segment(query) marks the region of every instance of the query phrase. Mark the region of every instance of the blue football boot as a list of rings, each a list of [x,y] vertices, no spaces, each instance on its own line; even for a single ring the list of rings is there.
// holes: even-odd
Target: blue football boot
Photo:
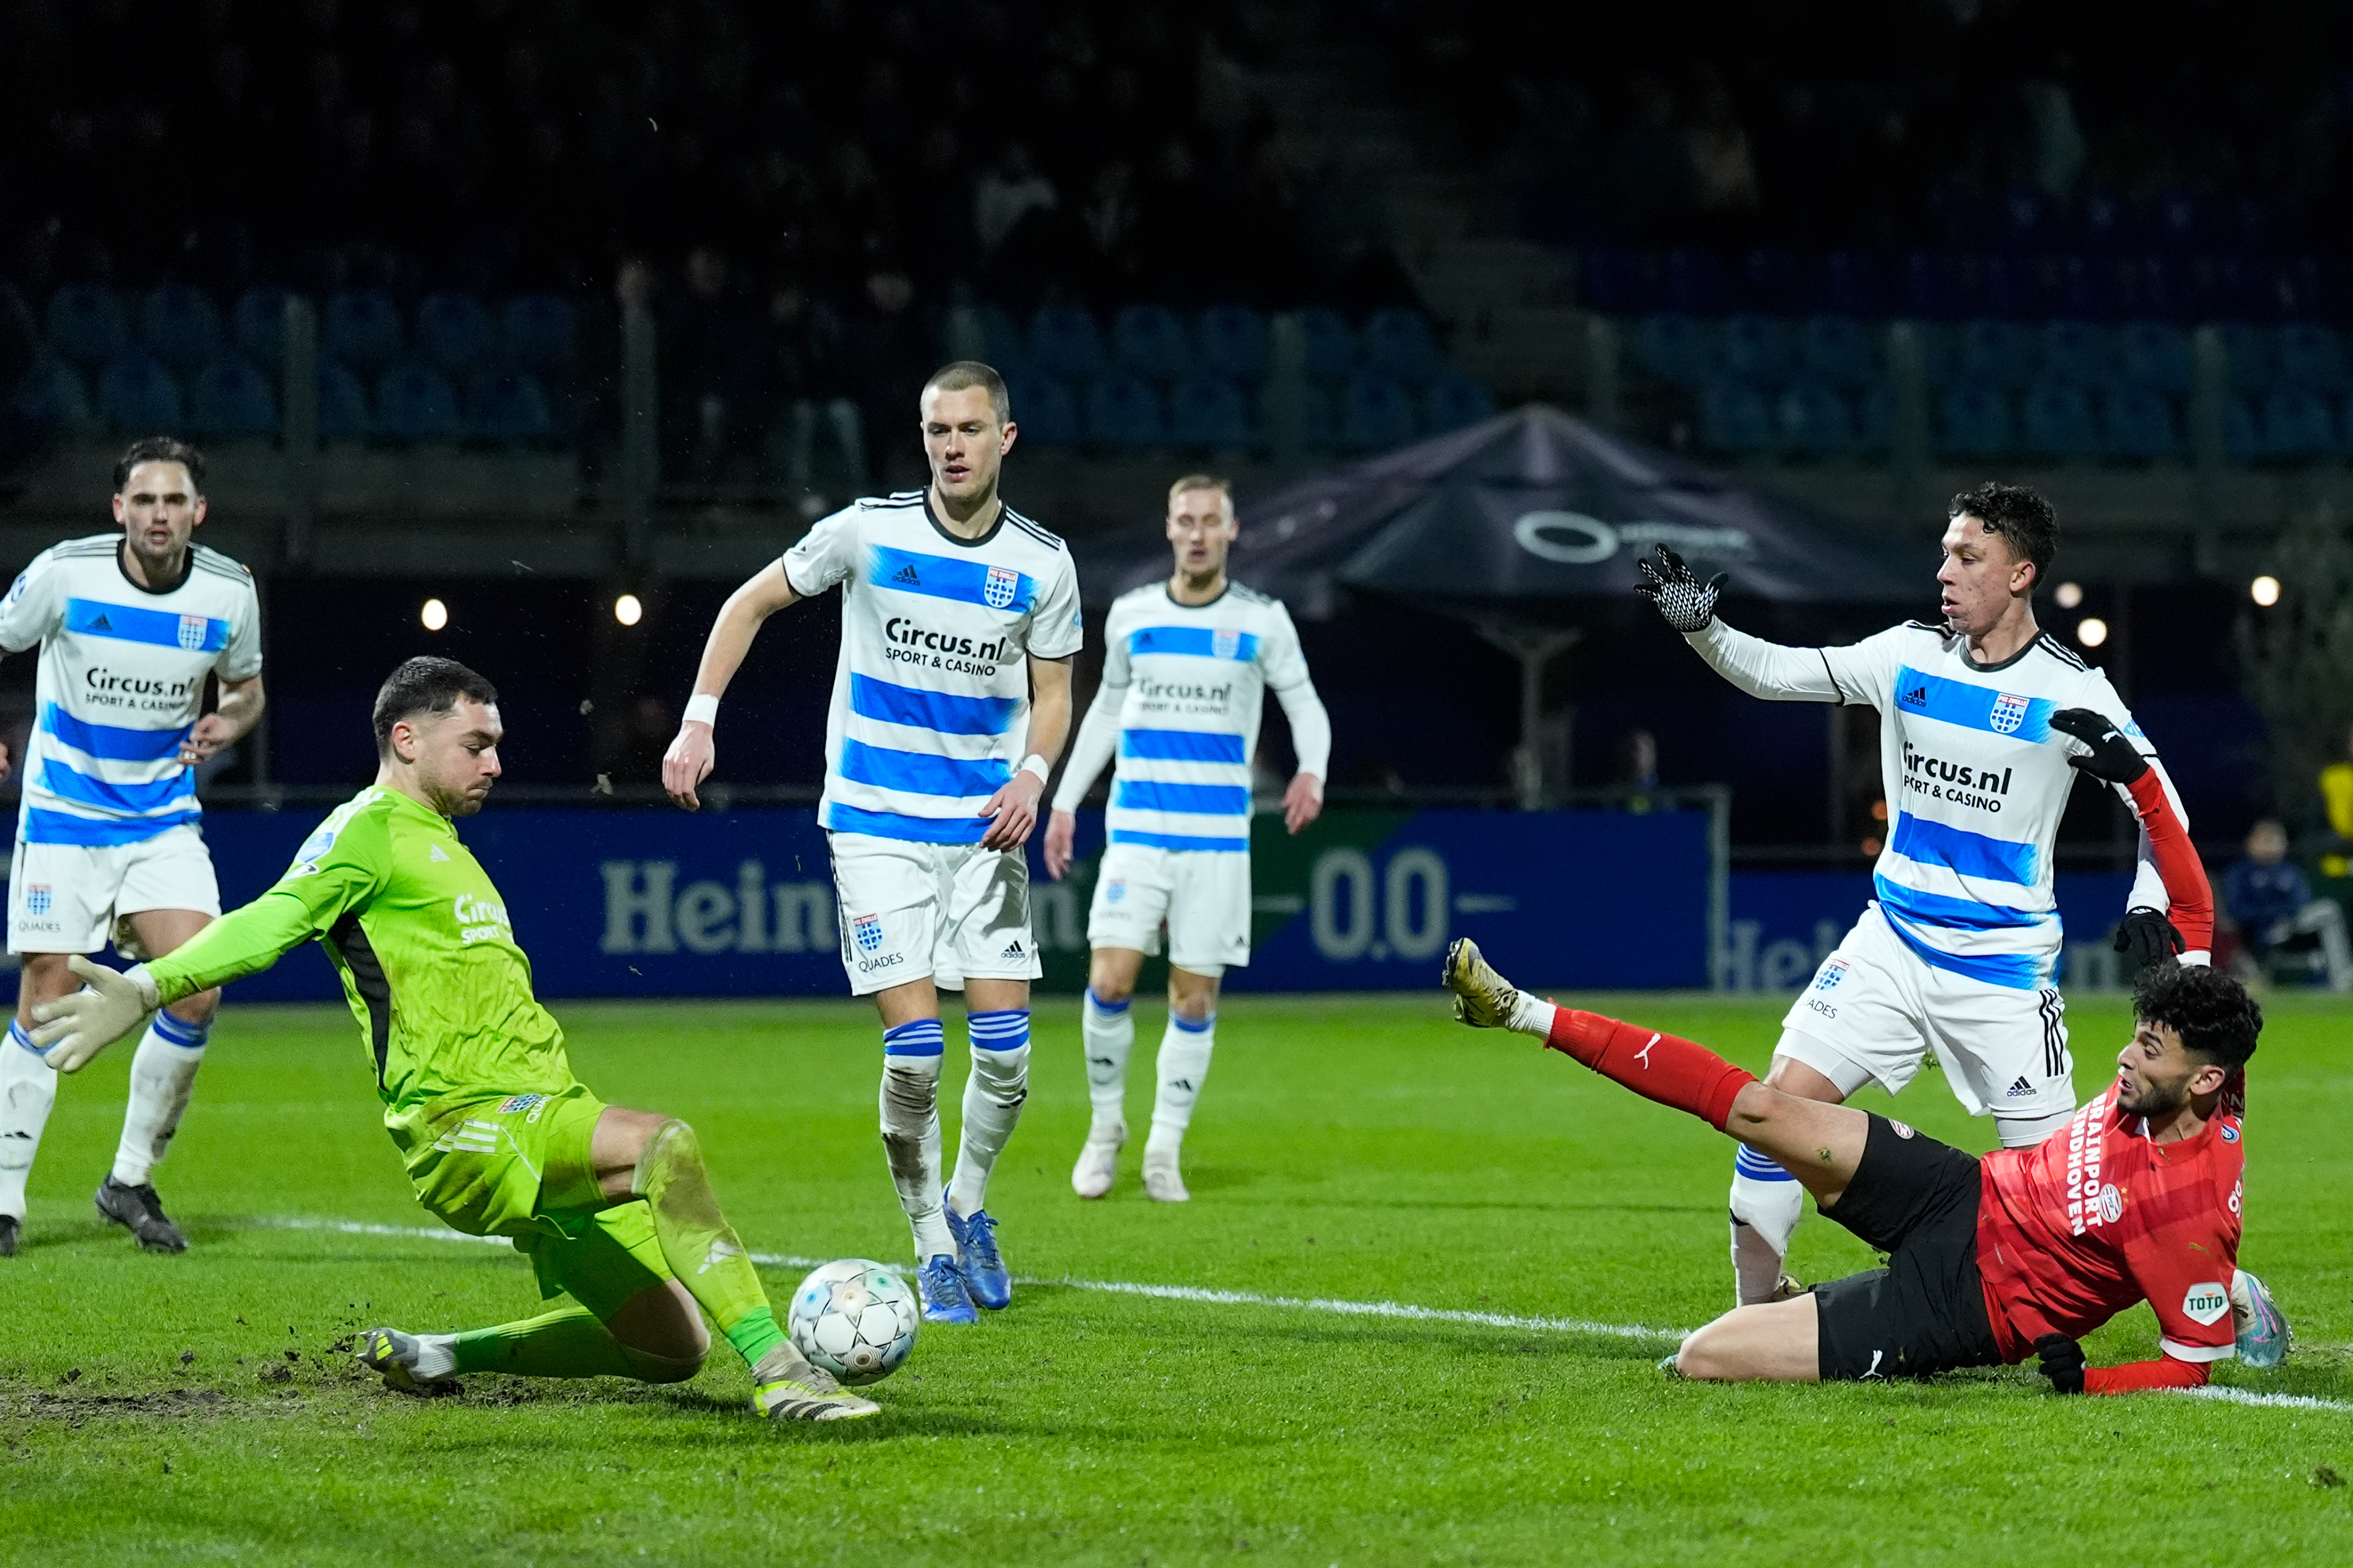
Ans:
[[[944,1210],[949,1227],[960,1248],[962,1269],[973,1300],[981,1307],[997,1310],[1010,1305],[1011,1282],[994,1236],[997,1222],[983,1209],[960,1219],[951,1206]]]
[[[2241,1269],[2235,1273],[2232,1288],[2237,1355],[2242,1363],[2260,1370],[2277,1367],[2287,1354],[2293,1339],[2290,1327],[2261,1279]]]
[[[940,1254],[921,1264],[915,1277],[924,1321],[949,1324],[970,1324],[977,1322],[977,1315],[967,1283],[955,1258]]]

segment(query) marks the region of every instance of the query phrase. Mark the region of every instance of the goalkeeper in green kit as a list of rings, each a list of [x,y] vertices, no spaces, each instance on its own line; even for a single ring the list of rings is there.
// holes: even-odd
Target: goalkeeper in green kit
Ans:
[[[358,1358],[393,1386],[417,1391],[467,1371],[560,1378],[610,1375],[666,1384],[694,1376],[709,1349],[705,1311],[752,1370],[754,1411],[772,1420],[828,1420],[874,1415],[879,1409],[801,1358],[780,1328],[744,1249],[719,1209],[693,1129],[672,1117],[605,1105],[573,1077],[557,1022],[533,996],[529,960],[514,941],[501,895],[455,832],[452,819],[478,812],[500,773],[497,693],[480,676],[453,660],[418,657],[400,666],[378,693],[373,716],[381,764],[375,784],[325,818],[277,885],[169,954],[123,973],[74,959],[86,989],[37,1009],[35,1041],[54,1068],[71,1073],[162,1005],[265,969],[311,938],[323,941],[363,1032],[391,1132],[420,1204],[460,1233],[507,1237],[532,1260],[543,1297],[571,1300],[537,1318],[451,1335],[369,1330]]]

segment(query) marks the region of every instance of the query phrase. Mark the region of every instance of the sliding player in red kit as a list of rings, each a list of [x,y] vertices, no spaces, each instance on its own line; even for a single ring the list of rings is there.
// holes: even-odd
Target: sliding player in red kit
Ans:
[[[1525,1031],[1642,1095],[1692,1113],[1781,1163],[1814,1194],[1820,1211],[1887,1256],[1887,1265],[1785,1300],[1740,1307],[1689,1336],[1675,1361],[1685,1376],[1716,1380],[1809,1381],[1927,1375],[1952,1368],[2019,1363],[2034,1354],[2057,1392],[2112,1394],[2203,1384],[2211,1363],[2234,1352],[2231,1288],[2241,1230],[2243,1069],[2261,1028],[2261,1011],[2237,982],[2210,968],[2166,962],[2144,972],[2136,989],[2136,1028],[2111,1085],[2038,1147],[1998,1150],[1978,1160],[1881,1116],[1781,1093],[1694,1043],[1543,1001],[1510,986],[1465,940],[1450,949],[1444,975],[1464,1023]],[[2050,722],[2085,749],[2073,765],[2128,788],[2146,829],[2187,950],[2210,948],[2212,894],[2180,820],[2139,751],[2099,713],[2069,709]],[[2161,1359],[2087,1371],[2078,1339],[2144,1299],[2159,1322]]]

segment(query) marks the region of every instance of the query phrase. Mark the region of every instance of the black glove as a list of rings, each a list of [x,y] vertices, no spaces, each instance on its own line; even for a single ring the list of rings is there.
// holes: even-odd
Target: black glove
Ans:
[[[2177,956],[2186,949],[2186,941],[2164,913],[2150,908],[2131,908],[2117,926],[2113,943],[2115,952],[2127,955],[2127,964],[2133,973]]]
[[[2148,771],[2148,761],[2132,741],[2115,727],[2106,717],[2090,709],[2073,708],[2052,713],[2049,726],[2092,747],[2089,756],[2070,756],[2070,765],[2105,782],[2129,786]]]
[[[2046,1334],[2034,1342],[2034,1353],[2042,1358],[2042,1374],[2051,1380],[2051,1392],[2054,1394],[2080,1394],[2084,1392],[2084,1348],[2063,1334]]]
[[[1713,618],[1715,603],[1729,574],[1720,573],[1703,586],[1679,554],[1663,544],[1655,544],[1650,555],[1638,559],[1638,570],[1643,579],[1634,590],[1651,600],[1670,626],[1678,632],[1689,634],[1703,630]]]

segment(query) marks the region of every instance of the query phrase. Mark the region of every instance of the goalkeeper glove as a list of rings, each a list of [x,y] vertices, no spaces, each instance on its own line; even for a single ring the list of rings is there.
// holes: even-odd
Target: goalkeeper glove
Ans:
[[[2130,785],[2148,771],[2149,763],[2136,745],[2105,717],[2090,709],[2075,708],[2053,712],[2049,721],[2050,726],[2092,748],[2088,756],[2069,756],[2070,765],[2094,777],[2121,785]]]
[[[75,954],[67,960],[70,972],[85,983],[83,990],[31,1009],[37,1026],[30,1033],[34,1044],[53,1068],[63,1073],[76,1072],[107,1046],[135,1030],[160,1005],[159,990],[143,965],[121,973]]]
[[[2186,940],[2165,914],[2149,907],[2130,909],[2118,925],[2113,942],[2114,951],[2128,955],[2127,962],[2134,972],[2174,957],[2186,950]]]
[[[2085,1357],[2080,1345],[2073,1338],[2054,1331],[2033,1342],[2041,1373],[2051,1381],[2054,1394],[2083,1394],[2085,1387]]]
[[[1715,605],[1729,574],[1720,573],[1702,585],[1680,555],[1664,544],[1655,544],[1651,554],[1638,560],[1637,566],[1642,578],[1634,590],[1651,600],[1673,629],[1688,635],[1704,629],[1714,617]]]

